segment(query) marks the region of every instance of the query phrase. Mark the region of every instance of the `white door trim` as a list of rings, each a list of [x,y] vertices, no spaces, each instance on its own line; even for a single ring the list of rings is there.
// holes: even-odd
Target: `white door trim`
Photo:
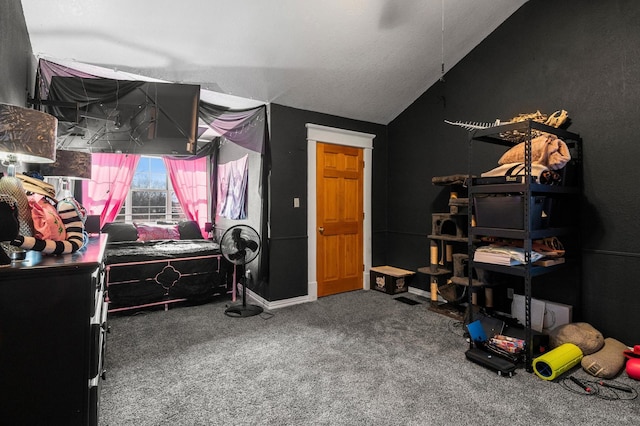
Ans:
[[[317,227],[316,204],[317,197],[316,182],[316,143],[320,142],[360,148],[364,149],[364,159],[365,165],[364,170],[363,207],[364,211],[363,232],[363,262],[364,266],[363,277],[363,289],[369,289],[369,272],[371,265],[372,250],[371,245],[371,193],[372,159],[373,140],[376,135],[329,127],[315,124],[307,123],[308,179],[307,201],[308,207],[308,227],[307,231],[308,239],[308,297],[310,301],[317,300],[317,268],[316,261],[317,235],[316,231]]]

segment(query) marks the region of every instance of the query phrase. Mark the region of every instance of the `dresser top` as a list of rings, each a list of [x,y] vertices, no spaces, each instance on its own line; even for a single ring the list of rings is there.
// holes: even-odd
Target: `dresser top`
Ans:
[[[101,235],[89,238],[88,243],[81,249],[73,253],[60,255],[44,254],[40,252],[31,250],[27,251],[25,260],[19,261],[14,261],[11,265],[0,267],[0,277],[18,273],[33,272],[43,273],[45,269],[58,268],[95,268],[102,262],[107,238],[106,233]],[[54,273],[53,271],[49,272],[46,273]]]

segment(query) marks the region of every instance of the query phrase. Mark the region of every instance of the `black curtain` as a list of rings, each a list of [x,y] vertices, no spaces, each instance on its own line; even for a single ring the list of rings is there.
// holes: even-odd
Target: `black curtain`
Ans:
[[[271,156],[266,105],[244,109],[234,109],[199,101],[198,118],[227,140],[255,152],[259,152],[262,158],[260,176],[260,182],[262,197],[262,218],[259,232],[262,240],[262,249],[260,255],[258,276],[261,286],[269,282],[269,249],[268,226],[270,213],[269,206],[268,180],[271,169]],[[62,110],[52,111],[53,116],[68,118],[70,122],[77,122],[77,111],[102,102],[111,102],[143,85],[149,83],[144,81],[119,80],[105,78],[70,68],[48,60],[40,59],[38,68],[37,99],[67,101],[78,105],[71,107],[60,106],[50,107]],[[212,167],[211,183],[212,193],[212,205],[214,210],[217,203],[217,162],[221,138],[217,138],[196,152],[195,157],[209,156]],[[59,84],[66,80],[71,83]],[[215,219],[215,209],[211,214]]]
[[[95,78],[63,77],[52,76],[49,88],[48,100],[55,102],[65,102],[77,104],[75,107],[65,107],[54,105],[49,106],[49,113],[61,120],[75,123],[79,121],[78,114],[88,110],[91,105],[113,102],[137,89],[146,83],[141,81],[118,80]]]
[[[270,214],[268,185],[271,168],[271,155],[269,135],[266,113],[266,105],[247,109],[231,109],[200,101],[199,116],[209,126],[227,140],[245,148],[261,154],[261,163],[260,180],[262,211],[259,233],[262,241],[262,247],[259,258],[258,285],[264,288],[268,283],[269,277],[269,239],[268,235]],[[215,210],[217,203],[217,160],[212,160],[211,186],[212,190],[212,208],[211,217],[215,218]],[[211,158],[217,159],[221,141],[217,140],[209,144],[208,153],[213,154]]]

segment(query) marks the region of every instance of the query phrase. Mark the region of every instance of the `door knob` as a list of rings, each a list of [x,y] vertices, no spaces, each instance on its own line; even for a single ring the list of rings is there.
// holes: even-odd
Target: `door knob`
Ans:
[[[324,233],[324,227],[319,227],[318,229],[321,235],[322,234]]]

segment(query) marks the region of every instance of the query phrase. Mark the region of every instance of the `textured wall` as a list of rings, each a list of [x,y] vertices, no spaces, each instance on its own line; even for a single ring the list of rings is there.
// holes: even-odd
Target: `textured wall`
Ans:
[[[31,50],[31,46],[22,9],[21,2],[14,0],[0,0],[0,102],[20,106],[27,106],[27,92],[33,92],[32,86],[35,79],[35,65]],[[5,172],[6,168],[0,164],[0,172]],[[17,171],[20,171],[20,164]]]
[[[273,161],[271,183],[271,254],[270,280],[267,300],[279,300],[307,294],[307,135],[306,123],[310,123],[374,134],[372,185],[376,189],[372,197],[372,225],[373,263],[379,264],[384,262],[385,245],[382,241],[386,225],[386,157],[387,143],[385,126],[323,114],[272,104],[270,118],[272,154]],[[292,201],[294,197],[301,197],[301,207],[293,209]]]
[[[0,44],[0,102],[26,107],[27,91],[34,92],[31,86],[34,79],[34,70],[31,46],[22,9],[21,2],[13,0],[0,0],[0,30],[2,37]]]
[[[550,113],[558,109],[568,109],[572,122],[569,130],[579,133],[584,141],[584,197],[582,229],[584,261],[580,293],[582,319],[591,323],[607,336],[615,337],[629,345],[640,343],[640,331],[630,312],[637,311],[640,289],[635,278],[640,272],[640,233],[635,214],[640,203],[637,197],[640,119],[640,4],[631,0],[596,2],[569,0],[554,3],[552,9],[546,1],[532,0],[527,3],[444,76],[444,82],[438,82],[389,125],[389,261],[408,268],[427,265],[428,242],[423,236],[430,230],[430,214],[447,208],[442,188],[430,186],[430,177],[467,171],[466,131],[444,124],[443,120],[493,121],[497,118],[508,119],[519,113],[541,111]],[[474,150],[473,173],[492,168],[503,150],[487,148]]]

